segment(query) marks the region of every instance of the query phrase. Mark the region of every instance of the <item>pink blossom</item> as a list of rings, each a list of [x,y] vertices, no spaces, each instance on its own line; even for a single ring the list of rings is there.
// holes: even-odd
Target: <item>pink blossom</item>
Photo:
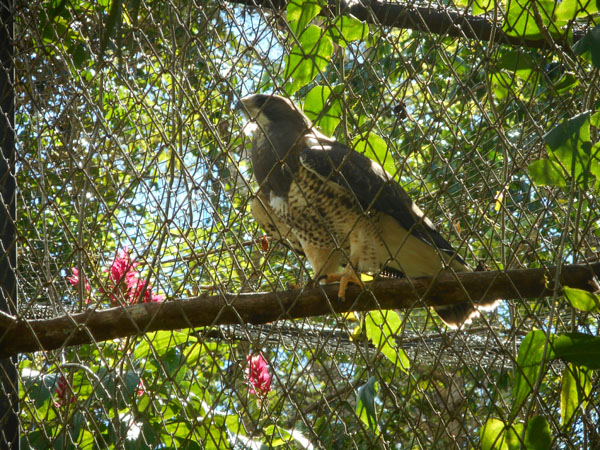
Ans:
[[[164,296],[152,293],[152,286],[147,282],[141,279],[135,268],[140,264],[134,261],[130,258],[128,247],[126,246],[118,252],[113,262],[108,270],[109,274],[109,284],[114,284],[113,289],[117,286],[128,304],[133,304],[137,302],[163,302]],[[113,303],[118,303],[117,299],[114,295],[110,295],[111,299]]]
[[[79,271],[77,268],[73,267],[71,270],[73,275],[66,278],[71,285],[75,286],[79,284],[80,277],[79,276]],[[84,282],[84,286],[87,291],[91,291],[91,287],[84,276],[83,280]]]
[[[138,382],[137,396],[141,396],[146,393],[145,385],[143,379],[140,379],[139,384]]]
[[[75,396],[71,394],[70,389],[65,378],[61,373],[57,381],[56,394],[56,398],[54,404],[57,408],[68,403],[73,403],[75,400]]]
[[[137,274],[134,270],[138,263],[134,262],[130,259],[129,250],[126,245],[122,250],[119,250],[116,257],[111,265],[109,272],[109,276],[112,281],[117,285],[124,278],[128,279],[128,278],[137,276]]]
[[[271,389],[271,378],[266,361],[260,353],[256,355],[248,355],[247,358],[248,366],[246,371],[246,375],[250,386],[250,393],[260,396],[266,396]]]

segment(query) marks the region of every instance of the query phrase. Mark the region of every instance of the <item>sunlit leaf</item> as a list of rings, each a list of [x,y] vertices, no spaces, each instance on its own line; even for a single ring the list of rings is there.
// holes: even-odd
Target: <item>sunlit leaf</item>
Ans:
[[[598,12],[598,2],[595,0],[562,0],[556,9],[554,15],[558,22],[568,22],[580,16],[588,16],[591,14]]]
[[[395,164],[392,157],[388,152],[387,144],[380,136],[373,132],[365,132],[354,138],[352,146],[355,150],[376,161],[383,166],[385,170],[393,176],[396,171]]]
[[[554,162],[547,158],[546,158],[530,163],[527,169],[529,175],[531,179],[536,185],[543,186],[548,186],[567,187],[567,181],[564,175],[563,176],[564,171],[560,165],[556,162]]]
[[[338,44],[344,47],[350,42],[360,40],[365,40],[369,32],[369,28],[367,24],[351,16],[341,15],[336,19],[335,23],[331,26],[330,31],[331,35]]]
[[[329,63],[333,50],[333,43],[330,37],[326,36],[321,28],[311,25],[302,33],[299,39],[299,45],[294,45],[289,55],[285,57],[285,77],[288,81],[286,85],[286,91],[291,94],[310,82],[321,72],[324,70]]]
[[[535,330],[528,333],[521,343],[519,347],[516,364],[514,371],[513,400],[511,414],[513,418],[532,390],[540,373],[545,373],[546,367],[544,361],[544,348],[546,348],[545,360],[547,361],[553,358],[552,347],[546,344],[546,336],[544,332],[540,330]]]
[[[382,311],[372,311],[367,314],[365,318],[365,326],[367,337],[372,341],[374,346],[399,368],[406,372],[410,366],[410,361],[404,351],[399,347],[395,343],[394,337],[400,333],[402,329],[402,321],[398,314],[394,311],[388,310]]]
[[[563,370],[561,388],[561,424],[564,426],[568,425],[579,408],[585,409],[587,402],[586,398],[591,391],[592,386],[591,379],[591,374],[589,369],[583,367],[579,367],[573,364],[570,364]]]
[[[342,105],[340,100],[335,94],[331,95],[332,91],[340,91],[341,84],[332,89],[328,86],[316,86],[310,90],[306,96],[303,109],[309,118],[314,121],[318,128],[326,135],[331,136],[334,132],[341,119]]]
[[[477,15],[483,14],[493,9],[494,7],[495,1],[493,0],[474,0],[472,3],[472,14],[476,16]]]
[[[591,312],[594,311],[600,311],[600,296],[584,290],[569,287],[565,286],[564,289],[565,297],[573,307],[583,311]]]
[[[489,74],[490,79],[490,83],[495,96],[498,100],[502,100],[506,98],[511,91],[513,85],[513,81],[507,73],[499,72]]]
[[[309,24],[314,17],[316,17],[321,10],[321,6],[317,0],[291,0],[286,7],[287,21],[290,26],[292,32],[298,37],[299,37]]]
[[[540,29],[536,23],[534,10],[531,6],[530,2],[535,1],[539,12],[542,23],[550,29],[549,31],[557,31],[555,27],[551,26],[554,8],[556,7],[556,3],[552,0],[532,0],[530,1],[512,1],[507,3],[507,13],[503,27],[503,31],[511,36],[531,38],[541,38],[542,34]]]
[[[492,418],[486,421],[480,432],[480,442],[482,450],[508,450],[508,446],[504,439],[503,433],[504,435],[505,423],[498,419]]]

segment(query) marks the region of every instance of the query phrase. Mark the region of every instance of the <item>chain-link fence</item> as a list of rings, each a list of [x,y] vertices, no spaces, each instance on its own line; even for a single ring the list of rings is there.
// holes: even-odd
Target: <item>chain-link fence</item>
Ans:
[[[12,448],[11,418],[18,417],[20,448],[358,448],[422,449],[455,448],[600,449],[600,407],[598,321],[598,258],[600,239],[598,192],[600,180],[600,67],[597,2],[438,1],[420,4],[310,0],[256,1],[53,0],[28,2],[16,0],[2,12],[14,21],[13,41],[3,42],[5,79],[12,63],[17,73],[4,92],[14,96],[16,203],[4,192],[4,216],[16,205],[16,220],[5,217],[8,228],[14,224],[17,245],[3,242],[5,252],[17,251],[18,301],[7,283],[2,290],[10,315],[1,316],[0,341],[3,357],[19,355],[1,366],[3,446]],[[321,132],[378,162],[402,186],[469,267],[481,269],[464,277],[520,270],[524,277],[515,292],[527,292],[528,269],[541,268],[538,296],[515,295],[460,330],[448,329],[428,306],[413,281],[386,279],[387,273],[362,274],[366,292],[352,285],[343,304],[335,301],[338,286],[317,283],[305,247],[259,226],[251,213],[251,201],[258,198],[245,115],[234,108],[240,99],[254,93],[278,94],[294,102]],[[580,283],[559,282],[557,266],[581,264],[588,276]],[[378,285],[406,287],[399,299],[376,290]],[[456,270],[445,269],[447,282],[462,284]]]

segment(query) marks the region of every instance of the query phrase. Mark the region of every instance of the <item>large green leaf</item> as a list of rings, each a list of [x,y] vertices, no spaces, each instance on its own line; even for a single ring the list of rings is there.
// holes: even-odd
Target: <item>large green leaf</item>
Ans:
[[[396,171],[395,163],[392,157],[389,153],[385,140],[375,133],[373,132],[364,132],[355,137],[352,144],[353,148],[357,151],[376,161],[383,166],[385,170],[393,176]]]
[[[591,312],[594,311],[600,311],[600,296],[584,290],[572,288],[565,286],[564,289],[565,297],[573,307],[583,311]]]
[[[410,366],[410,361],[404,351],[395,345],[395,341],[394,337],[400,333],[402,329],[402,321],[398,314],[394,311],[388,310],[382,311],[371,311],[366,315],[365,322],[366,335],[372,342],[374,346],[399,368],[406,372]]]
[[[540,38],[542,34],[540,29],[536,23],[535,14],[533,9],[531,3],[535,2],[539,12],[542,23],[552,31],[557,32],[556,28],[552,26],[553,14],[556,3],[552,0],[514,0],[507,3],[506,19],[503,25],[503,31],[512,36],[528,38]]]
[[[285,56],[285,72],[284,76],[287,81],[286,86],[286,91],[291,94],[312,81],[315,77],[325,69],[329,63],[333,50],[333,43],[330,37],[325,34],[321,28],[311,25],[302,33],[299,39],[299,44],[294,45],[289,55]]]
[[[569,333],[558,335],[553,341],[554,352],[556,356],[570,363],[580,366],[584,366],[593,369],[600,369],[600,337],[590,335],[581,333]]]
[[[546,419],[539,416],[530,418],[525,429],[523,445],[521,439],[524,427],[524,423],[506,424],[501,419],[492,418],[487,421],[480,431],[481,450],[546,450],[550,449],[551,439],[550,427]]]
[[[364,423],[371,429],[379,431],[379,426],[377,422],[377,417],[375,409],[376,385],[376,379],[373,375],[366,383],[358,388],[356,410],[357,414],[363,423]]]
[[[562,0],[558,5],[554,14],[555,18],[558,23],[566,23],[578,17],[587,16],[598,12],[598,0]]]
[[[536,416],[529,419],[526,429],[524,439],[524,448],[527,450],[549,450],[551,447],[552,437],[550,427],[548,422],[544,417]],[[520,448],[520,446],[516,448]]]
[[[557,179],[559,170],[553,167],[558,163],[562,168],[562,172],[566,172],[575,179],[578,185],[587,190],[596,180],[600,180],[600,146],[592,145],[590,134],[590,112],[585,112],[561,123],[544,135],[544,140],[548,146],[548,159],[551,163],[546,163],[546,169],[551,170],[551,166],[555,171],[546,178],[554,182],[563,183]]]
[[[340,15],[330,29],[331,36],[337,44],[345,48],[349,42],[361,40],[366,42],[369,31],[368,25],[352,16]]]
[[[504,441],[503,435],[505,426],[504,422],[496,418],[488,419],[480,431],[480,442],[482,450],[491,450],[500,449],[504,450],[509,448]]]
[[[576,54],[582,56],[591,61],[596,68],[600,68],[600,25],[598,25],[587,32],[578,42],[574,44],[573,49]]]
[[[587,397],[590,393],[592,388],[591,375],[590,370],[586,368],[577,366],[573,364],[570,364],[563,370],[561,392],[561,424],[564,426],[568,425],[579,408],[585,409],[587,402]]]
[[[312,120],[323,133],[329,136],[333,135],[334,132],[341,119],[342,106],[340,98],[335,95],[331,95],[332,92],[338,93],[343,89],[343,85],[338,85],[332,88],[328,86],[316,86],[310,90],[306,96],[303,108],[308,117]]]
[[[539,374],[545,372],[544,349],[546,342],[546,336],[544,332],[540,330],[535,330],[528,333],[521,343],[519,347],[516,366],[514,370],[513,402],[511,412],[511,416],[515,416],[521,406],[531,392],[535,384]],[[550,360],[553,356],[551,346],[548,345],[545,360]]]
[[[299,37],[309,24],[314,17],[316,17],[321,10],[320,2],[316,0],[291,0],[286,7],[287,21],[291,30],[296,35],[294,36]]]
[[[567,187],[567,181],[563,169],[558,163],[547,158],[544,158],[530,163],[527,169],[529,175],[531,179],[536,185],[543,186],[548,186]]]

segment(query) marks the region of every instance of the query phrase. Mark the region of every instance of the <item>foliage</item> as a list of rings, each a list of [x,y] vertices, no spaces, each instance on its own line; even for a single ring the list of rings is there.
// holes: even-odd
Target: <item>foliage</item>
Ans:
[[[279,14],[223,2],[206,3],[127,0],[22,2],[16,16],[17,114],[19,197],[20,280],[23,315],[64,314],[127,303],[160,293],[168,299],[231,291],[276,291],[304,285],[310,277],[304,256],[265,238],[250,216],[248,201],[256,187],[250,177],[246,138],[232,109],[239,97],[251,92],[277,92],[291,97],[322,132],[346,143],[381,164],[403,186],[473,267],[482,259],[493,269],[539,267],[590,260],[600,249],[598,194],[600,187],[600,109],[598,85],[598,2],[577,0],[520,2],[444,2],[443,6],[495,19],[508,36],[556,40],[544,50],[512,47],[373,25],[338,11],[331,13],[325,0],[291,0]],[[363,315],[331,316],[264,326],[212,327],[145,334],[135,337],[20,357],[20,406],[24,448],[302,448],[578,448],[600,442],[594,426],[599,418],[598,373],[598,293],[551,285],[555,296],[507,303],[469,330],[448,333],[425,308],[399,312],[375,310]],[[111,280],[104,269],[115,263],[115,255],[129,263]],[[580,28],[586,31],[570,53],[560,49]],[[119,293],[119,302],[101,301],[101,293]],[[118,283],[133,268],[135,286]],[[129,255],[117,253],[126,246],[137,250]]]

